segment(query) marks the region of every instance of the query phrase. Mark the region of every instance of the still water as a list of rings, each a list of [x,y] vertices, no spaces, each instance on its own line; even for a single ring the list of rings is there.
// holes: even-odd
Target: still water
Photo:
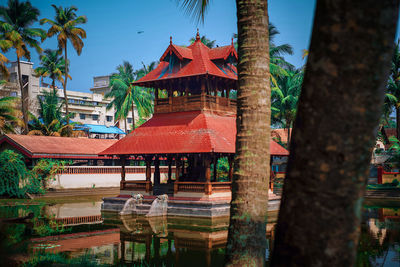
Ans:
[[[227,239],[228,219],[194,219],[171,217],[165,218],[121,217],[111,214],[100,214],[100,208],[101,202],[82,202],[51,205],[34,205],[0,206],[0,233],[0,266],[22,266],[65,266],[69,265],[82,266],[125,266],[222,266],[224,259],[224,249]],[[364,207],[363,218],[358,254],[357,266],[400,266],[400,202],[367,202]],[[272,247],[277,214],[271,213],[267,227],[268,248],[266,261],[268,264],[269,251]],[[24,221],[8,221],[3,218],[13,218],[26,216],[31,212],[34,218]]]

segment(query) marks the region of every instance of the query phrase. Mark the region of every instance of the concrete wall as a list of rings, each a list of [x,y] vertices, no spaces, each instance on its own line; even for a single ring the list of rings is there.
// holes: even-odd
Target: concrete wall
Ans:
[[[55,180],[48,183],[49,188],[59,189],[80,188],[119,187],[121,178],[121,167],[117,166],[77,166],[75,167],[68,167],[61,171],[56,175]],[[126,168],[126,176],[125,180],[145,180],[145,166],[136,166],[134,167],[130,166]],[[167,181],[168,176],[168,167],[162,166],[160,168],[161,178],[161,182]],[[152,180],[153,182],[154,167],[152,169]]]

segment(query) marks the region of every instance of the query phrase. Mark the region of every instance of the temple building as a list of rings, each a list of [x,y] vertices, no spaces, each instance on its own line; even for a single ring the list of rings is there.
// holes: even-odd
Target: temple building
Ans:
[[[127,158],[140,158],[144,160],[148,171],[142,181],[125,181],[125,167],[122,168],[120,197],[129,196],[135,193],[140,193],[148,197],[165,193],[169,193],[168,215],[184,215],[187,210],[193,209],[196,201],[203,205],[194,216],[212,216],[228,215],[231,196],[231,182],[233,174],[233,158],[235,151],[236,121],[236,105],[237,75],[236,64],[238,57],[232,41],[230,45],[214,48],[209,48],[202,43],[198,32],[194,43],[187,47],[174,45],[171,37],[169,46],[160,58],[160,64],[152,71],[134,83],[135,85],[155,89],[154,115],[151,119],[105,150],[101,154],[107,156],[119,156],[122,162]],[[167,184],[160,184],[159,176],[160,160],[165,160],[169,168]],[[288,156],[288,151],[271,139],[270,144],[272,156]],[[222,161],[227,162],[228,169],[226,177],[219,177],[217,167]],[[102,210],[112,210],[112,205],[108,205],[106,198]],[[155,169],[153,184],[150,178],[150,171],[153,164]],[[175,173],[171,173],[174,165]]]

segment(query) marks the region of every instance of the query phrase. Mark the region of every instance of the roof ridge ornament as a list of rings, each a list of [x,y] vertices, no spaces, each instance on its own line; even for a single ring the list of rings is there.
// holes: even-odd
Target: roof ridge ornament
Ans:
[[[233,41],[234,38],[232,36],[231,41],[231,45],[234,46],[234,42]]]
[[[172,36],[170,36],[170,45],[172,45]]]
[[[199,29],[200,28],[197,28],[196,41],[200,40]]]

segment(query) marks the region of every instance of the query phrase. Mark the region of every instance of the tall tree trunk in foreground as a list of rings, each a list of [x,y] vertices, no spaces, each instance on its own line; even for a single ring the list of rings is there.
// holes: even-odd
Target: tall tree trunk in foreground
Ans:
[[[267,1],[256,1],[244,0],[237,3],[239,53],[238,70],[238,103],[236,149],[232,190],[232,199],[230,213],[230,222],[226,255],[227,264],[237,266],[251,266],[255,265],[262,266],[265,260],[266,244],[266,226],[268,199],[268,188],[270,168],[269,164],[270,116],[270,97],[268,19]]]
[[[67,91],[67,83],[69,68],[68,60],[67,55],[67,41],[65,41],[64,50],[65,56],[64,54],[65,64],[65,73],[64,86],[63,84],[64,90],[65,107],[67,122],[68,125],[69,123],[69,119],[68,114],[69,116],[69,111]]]
[[[29,117],[28,119],[29,99],[28,85],[26,86],[25,87],[22,80],[22,76],[20,63],[20,59],[17,55],[18,78],[19,84],[20,84],[21,96],[21,106],[24,124],[24,127],[22,132],[23,134],[27,134],[29,132],[28,125]]]
[[[292,136],[291,148],[278,223],[272,262],[272,266],[354,266],[359,233],[361,210],[372,150],[380,117],[393,49],[398,13],[399,0],[352,0],[319,0],[317,4],[309,56],[294,129]]]

